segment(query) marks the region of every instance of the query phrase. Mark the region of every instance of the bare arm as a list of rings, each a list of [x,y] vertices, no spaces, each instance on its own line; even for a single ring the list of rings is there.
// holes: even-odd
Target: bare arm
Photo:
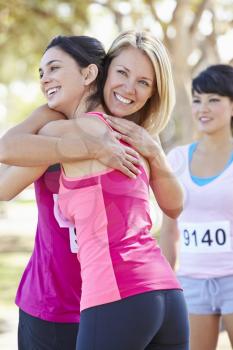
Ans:
[[[32,168],[12,166],[2,165],[0,167],[0,201],[6,201],[10,200],[20,193],[24,189],[32,183],[42,175],[45,171],[47,167],[42,167]]]
[[[150,167],[150,184],[158,204],[162,211],[168,216],[174,219],[181,213],[183,206],[183,191],[170,166],[159,142],[155,141],[144,128],[141,127],[132,122],[113,117],[108,117],[110,120],[113,127],[121,133],[120,138],[134,147],[142,156],[148,160]]]
[[[173,173],[171,168],[161,147],[155,144],[151,156],[147,158],[149,162],[150,166],[151,174],[150,172],[151,177],[150,184],[155,196],[158,203],[163,212],[172,219],[176,219],[180,214],[183,208],[183,192],[181,187],[177,179]]]
[[[42,175],[47,170],[47,165],[45,165],[38,167],[39,164],[49,164],[51,160],[57,161],[58,157],[56,147],[57,140],[58,139],[35,135],[46,123],[52,120],[57,120],[65,117],[61,114],[51,110],[45,105],[38,108],[23,122],[9,130],[0,140],[0,161],[12,164],[26,166],[22,167],[17,166],[1,164],[0,169],[0,201],[7,201],[13,198]],[[36,165],[38,166],[36,168],[31,166]],[[30,167],[25,167],[29,164]]]
[[[57,143],[59,139],[51,137],[50,138],[42,136],[36,135],[43,126],[52,120],[64,119],[64,115],[50,109],[49,109],[47,105],[43,105],[35,110],[26,120],[12,128],[0,139],[0,162],[11,165],[28,166],[36,166],[53,164],[59,162],[59,156],[57,153]]]
[[[139,172],[134,164],[138,164],[138,157],[137,152],[120,144],[114,137],[110,131],[106,130],[104,138],[100,135],[96,135],[94,131],[90,134],[89,130],[93,129],[92,123],[94,126],[96,121],[91,121],[91,117],[87,123],[87,118],[78,118],[75,124],[75,134],[72,128],[72,138],[69,132],[69,127],[74,128],[73,121],[64,120],[63,115],[50,109],[45,105],[40,107],[27,119],[22,123],[8,131],[0,140],[0,162],[12,165],[25,166],[35,166],[50,165],[56,163],[63,163],[78,160],[96,158],[104,164],[108,166],[119,170],[129,177],[133,177]],[[55,133],[47,133],[46,136],[37,134],[48,122],[61,120],[63,128],[66,121],[67,125],[66,130],[63,135]]]
[[[39,132],[39,134],[48,136],[59,137],[60,139],[57,144],[57,150],[63,160],[62,163],[66,163],[74,160],[77,143],[79,139],[79,149],[84,156],[75,159],[78,160],[96,159],[105,165],[119,170],[129,177],[135,177],[138,173],[137,165],[139,164],[138,153],[129,147],[123,145],[117,140],[112,132],[107,125],[97,118],[89,115],[70,120],[63,120],[51,122],[44,126]]]
[[[179,237],[179,233],[177,225],[177,221],[168,217],[168,216],[164,215],[163,217],[163,221],[160,234],[160,246],[163,253],[167,259],[173,269],[175,269],[175,267],[177,260],[177,256]]]

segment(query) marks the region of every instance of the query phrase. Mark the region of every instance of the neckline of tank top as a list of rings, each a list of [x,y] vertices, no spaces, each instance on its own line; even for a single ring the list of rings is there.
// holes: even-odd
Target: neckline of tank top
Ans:
[[[208,177],[204,177],[196,176],[191,173],[191,168],[190,168],[193,155],[197,147],[198,143],[199,142],[194,142],[188,146],[188,169],[190,177],[193,183],[200,187],[201,187],[205,186],[217,179],[222,175],[223,175],[228,168],[229,168],[233,161],[233,151],[225,166],[218,174]]]
[[[67,176],[64,171],[63,167],[61,167],[61,173],[64,179],[69,182],[81,180],[87,180],[94,177],[98,177],[106,175],[113,172],[118,172],[123,175],[125,175],[124,174],[120,172],[120,170],[109,168],[111,169],[107,169],[100,171],[96,172],[92,174],[82,176],[72,177]],[[149,177],[144,167],[144,166],[141,165],[137,168],[145,174],[148,181],[149,181]],[[127,178],[126,174],[125,177]],[[128,178],[130,179],[129,176]],[[132,180],[134,180],[133,178]]]
[[[99,178],[105,176],[109,175],[109,174],[118,172],[120,174],[124,175],[123,173],[116,169],[108,169],[101,171],[95,173],[95,174],[80,176],[82,177],[68,177],[64,172],[63,168],[61,168],[61,179],[63,186],[69,188],[70,186],[74,188],[76,184],[81,183],[79,182],[91,181],[96,184],[100,183]],[[143,181],[147,184],[149,184],[149,177],[144,167],[143,166],[139,166],[139,170],[141,171],[141,174],[137,175],[139,176],[141,175]],[[137,179],[134,179],[130,178],[125,175],[125,179],[133,180],[133,181]]]

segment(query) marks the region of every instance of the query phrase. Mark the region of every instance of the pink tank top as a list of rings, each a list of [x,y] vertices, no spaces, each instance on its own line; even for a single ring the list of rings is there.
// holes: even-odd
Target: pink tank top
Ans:
[[[150,234],[151,222],[149,208],[149,180],[143,167],[140,167],[141,173],[136,179],[130,179],[119,171],[110,169],[100,173],[80,178],[69,178],[62,174],[60,182],[59,199],[59,207],[63,216],[74,224],[76,229],[78,248],[78,257],[81,267],[82,287],[81,310],[94,306],[116,301],[126,297],[154,290],[171,289],[180,289],[180,286],[170,266],[161,252],[155,240]]]
[[[33,252],[21,279],[16,296],[16,303],[22,310],[31,315],[47,321],[55,322],[68,323],[79,322],[80,316],[80,306],[81,286],[80,265],[75,254],[71,250],[71,240],[73,229],[68,223],[60,224],[58,216],[55,215],[56,210],[56,198],[58,194],[59,187],[60,169],[60,165],[53,165],[35,182],[35,187],[36,201],[38,209],[38,222],[35,237],[35,242]]]

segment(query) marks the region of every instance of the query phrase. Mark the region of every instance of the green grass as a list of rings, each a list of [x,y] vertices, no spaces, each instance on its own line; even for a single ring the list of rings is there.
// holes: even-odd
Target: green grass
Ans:
[[[1,252],[0,257],[0,304],[6,306],[11,306],[14,302],[15,297],[17,288],[23,271],[28,261],[30,256],[30,252]]]

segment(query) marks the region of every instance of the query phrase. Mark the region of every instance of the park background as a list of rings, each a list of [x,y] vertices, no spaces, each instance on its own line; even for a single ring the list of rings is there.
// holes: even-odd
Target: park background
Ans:
[[[167,150],[175,144],[180,144],[192,140],[193,132],[190,108],[190,85],[192,77],[208,65],[219,63],[228,63],[233,64],[233,0],[131,0],[127,1],[107,0],[80,0],[72,1],[44,0],[0,0],[0,135],[4,133],[8,128],[21,121],[35,108],[45,102],[39,88],[39,78],[38,67],[41,55],[50,39],[58,34],[75,35],[88,35],[96,37],[104,43],[106,50],[119,32],[129,29],[147,29],[163,41],[170,53],[176,88],[177,102],[171,121],[161,136],[163,146]],[[16,343],[17,309],[14,303],[14,297],[22,271],[26,264],[33,248],[34,236],[37,214],[33,199],[33,187],[30,187],[12,201],[5,203],[0,203],[0,349],[5,350],[16,350]],[[223,332],[220,338],[218,350],[227,350],[231,348]],[[159,219],[159,212],[153,216]]]

